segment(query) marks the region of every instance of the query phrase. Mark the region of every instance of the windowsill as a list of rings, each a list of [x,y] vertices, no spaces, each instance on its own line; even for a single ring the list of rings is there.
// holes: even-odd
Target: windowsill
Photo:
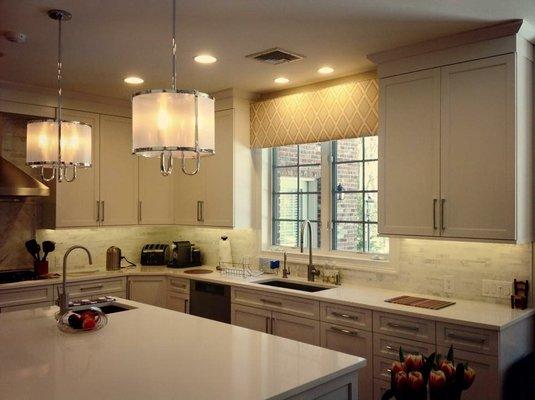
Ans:
[[[313,249],[313,263],[320,266],[327,264],[336,268],[349,269],[357,271],[370,272],[385,274],[398,274],[397,263],[393,259],[396,255],[391,253],[383,259],[373,259],[371,255],[358,254],[354,256],[334,253],[326,254]],[[295,248],[269,248],[261,250],[260,257],[282,259],[282,253],[286,250],[288,262],[295,264],[300,264],[304,265],[308,264],[308,248],[304,253],[300,253],[299,249]]]

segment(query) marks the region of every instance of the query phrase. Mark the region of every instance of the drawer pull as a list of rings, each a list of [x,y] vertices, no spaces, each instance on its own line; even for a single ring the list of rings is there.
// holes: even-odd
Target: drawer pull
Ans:
[[[171,285],[174,287],[182,289],[186,289],[187,287],[187,285],[183,284],[177,284],[172,282]]]
[[[354,336],[359,336],[358,332],[346,329],[344,329],[332,326],[332,327],[329,328],[333,331],[344,334]]]
[[[334,316],[346,319],[356,320],[355,321],[359,319],[359,317],[355,315],[352,315],[341,313],[334,311],[330,313]]]
[[[413,349],[403,348],[405,347],[401,346],[403,350],[404,353],[409,354],[421,354],[421,352],[417,350]],[[394,346],[386,345],[385,348],[390,351],[394,352],[398,352],[399,350],[399,348],[395,348]]]
[[[397,329],[400,329],[412,331],[417,332],[421,329],[420,328],[416,326],[400,324],[391,322],[389,322],[388,321],[387,326]]]
[[[486,338],[477,338],[460,335],[453,333],[449,333],[448,332],[447,337],[454,340],[461,340],[467,342],[482,344],[486,343]]]
[[[104,285],[102,284],[98,285],[97,285],[89,287],[82,287],[81,286],[80,291],[84,291],[95,290],[102,289]]]
[[[268,304],[276,306],[282,307],[282,302],[278,301],[276,301],[265,299],[260,299],[262,302]]]

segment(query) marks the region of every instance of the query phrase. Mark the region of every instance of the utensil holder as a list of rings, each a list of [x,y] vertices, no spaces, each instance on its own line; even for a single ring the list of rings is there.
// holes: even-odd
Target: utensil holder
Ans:
[[[43,261],[39,260],[41,261],[34,261],[34,271],[38,276],[42,276],[48,274],[49,270],[49,268],[48,261]]]

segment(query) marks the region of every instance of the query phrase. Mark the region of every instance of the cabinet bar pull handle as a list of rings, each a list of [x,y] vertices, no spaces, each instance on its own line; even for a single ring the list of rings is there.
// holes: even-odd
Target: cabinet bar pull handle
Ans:
[[[204,222],[204,201],[200,201],[201,218],[200,221],[203,222]]]
[[[105,218],[105,202],[103,201],[101,201],[102,209],[102,217],[101,221],[104,222]]]
[[[269,317],[265,317],[265,323],[266,323],[265,327],[265,331],[266,333],[270,333],[269,326],[269,322],[270,318]]]
[[[272,317],[271,320],[271,333],[274,334],[275,328],[275,321],[276,321],[274,317]]]
[[[387,325],[393,328],[400,329],[408,330],[417,332],[418,330],[419,332],[419,327],[415,326],[400,324],[389,322],[388,321]]]
[[[185,299],[185,313],[188,314],[189,314],[189,300],[187,299]]]
[[[138,219],[140,223],[142,220],[142,202],[140,199],[138,202]]]
[[[197,220],[199,223],[202,219],[201,218],[200,210],[201,206],[201,201],[197,201]]]
[[[453,333],[449,333],[448,332],[447,337],[456,340],[460,340],[468,342],[483,344],[486,342],[486,338],[477,338],[460,335]]]
[[[358,332],[346,329],[339,328],[334,326],[332,326],[329,328],[333,331],[344,334],[354,336],[359,336]]]
[[[413,349],[403,348],[404,353],[409,354],[420,354],[421,352],[417,350]],[[389,345],[386,345],[385,348],[390,351],[397,352],[399,351],[399,349]]]
[[[97,213],[96,222],[100,222],[100,201],[97,200],[96,203],[97,209]]]
[[[437,199],[433,199],[433,229],[435,230],[437,229],[436,218],[436,209]]]
[[[444,213],[445,203],[446,199],[441,199],[441,228],[443,232],[445,230]]]
[[[267,299],[259,299],[263,302],[267,304],[269,304],[277,306],[282,306],[282,302],[278,301],[275,301]]]
[[[99,284],[101,285],[97,285],[89,287],[81,287],[80,289],[81,291],[96,290],[101,289],[103,288],[103,284]]]
[[[331,315],[338,317],[346,319],[357,320],[359,319],[359,317],[355,315],[352,315],[341,313],[334,311],[330,313],[333,314]]]

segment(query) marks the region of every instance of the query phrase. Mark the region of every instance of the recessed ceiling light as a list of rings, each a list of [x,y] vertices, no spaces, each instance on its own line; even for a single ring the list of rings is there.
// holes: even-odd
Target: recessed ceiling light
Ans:
[[[274,82],[278,84],[284,84],[289,83],[289,79],[284,77],[279,77],[275,79],[274,78]]]
[[[145,81],[141,78],[136,76],[129,76],[124,79],[124,82],[129,84],[136,85],[142,84]]]
[[[197,62],[203,64],[211,64],[216,62],[217,60],[217,58],[210,55],[204,54],[196,56],[195,55],[194,60]]]
[[[329,74],[333,72],[334,72],[334,70],[333,68],[328,66],[324,66],[324,67],[319,68],[317,72],[321,74]]]

